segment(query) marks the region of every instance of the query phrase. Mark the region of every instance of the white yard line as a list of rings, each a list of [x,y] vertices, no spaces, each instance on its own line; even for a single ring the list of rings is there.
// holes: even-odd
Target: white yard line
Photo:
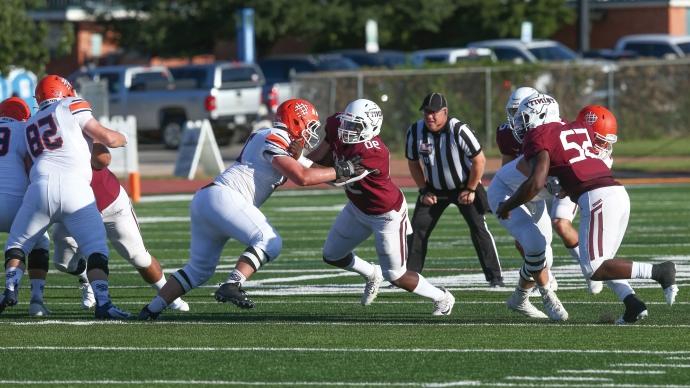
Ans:
[[[507,376],[503,379],[511,380],[534,381],[589,381],[593,382],[598,381],[612,381],[612,378],[596,377],[584,377],[552,376]]]
[[[665,374],[665,371],[657,370],[618,370],[596,369],[585,369],[581,370],[573,369],[568,369],[566,370],[558,370],[557,373],[587,374],[604,374],[627,375],[656,375]],[[582,353],[582,350],[578,350],[577,352]]]
[[[451,348],[444,349],[432,348],[328,348],[306,347],[156,347],[134,346],[0,346],[1,351],[41,351],[80,352],[87,351],[110,352],[114,351],[125,352],[238,352],[246,351],[275,353],[280,352],[345,353],[489,353],[493,354],[508,353],[524,353],[525,349],[485,349]],[[569,353],[608,354],[664,355],[671,354],[688,354],[690,351],[663,351],[624,349],[533,349],[538,352],[558,354]],[[586,370],[570,369],[566,370],[558,370],[557,373],[589,374],[664,374],[666,371],[637,371],[603,370],[586,369]]]
[[[610,364],[610,366],[617,367],[632,367],[653,368],[690,368],[690,364],[668,364],[646,363],[619,363],[615,364]]]

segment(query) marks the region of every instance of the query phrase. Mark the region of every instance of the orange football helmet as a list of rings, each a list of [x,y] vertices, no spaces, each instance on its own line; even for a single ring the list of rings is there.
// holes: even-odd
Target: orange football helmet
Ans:
[[[285,129],[289,134],[292,141],[301,141],[303,145],[309,148],[313,148],[318,144],[319,138],[317,131],[320,126],[318,114],[313,104],[306,100],[302,99],[290,99],[280,104],[277,109],[275,116],[274,127]]]
[[[35,97],[40,108],[51,103],[67,97],[73,97],[76,95],[74,89],[69,81],[57,75],[47,75],[39,81],[35,89]]]
[[[617,121],[615,115],[606,108],[600,105],[588,105],[581,110],[577,116],[577,120],[586,124],[592,128],[595,132],[594,147],[598,155],[601,159],[605,159],[609,157],[612,152],[612,146],[617,140]]]
[[[6,99],[0,103],[0,117],[6,117],[14,119],[18,121],[26,121],[31,115],[31,111],[29,107],[24,100],[18,97],[11,97]]]

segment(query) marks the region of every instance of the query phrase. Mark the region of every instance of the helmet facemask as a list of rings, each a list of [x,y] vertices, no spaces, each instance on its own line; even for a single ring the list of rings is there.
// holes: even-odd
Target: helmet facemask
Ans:
[[[346,144],[355,144],[369,141],[380,133],[383,116],[380,107],[372,101],[365,99],[360,99],[352,101],[346,108],[345,111],[338,116],[340,123],[338,130],[338,136],[341,141]]]
[[[319,137],[318,130],[320,126],[320,122],[316,120],[310,120],[307,124],[301,133],[301,136],[304,142],[304,147],[310,150],[316,148],[319,142]]]
[[[339,116],[340,120],[340,125],[338,129],[338,134],[339,138],[343,143],[350,144],[355,144],[369,140],[373,136],[369,136],[363,120],[348,113],[344,113]]]
[[[612,134],[608,134],[604,136],[596,132],[593,146],[597,152],[597,156],[601,159],[605,159],[609,158],[612,153],[612,149],[613,145],[617,140],[617,135]]]

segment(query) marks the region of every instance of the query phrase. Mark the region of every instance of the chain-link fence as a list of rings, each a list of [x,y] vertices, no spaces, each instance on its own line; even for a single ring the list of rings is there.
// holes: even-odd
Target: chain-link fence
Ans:
[[[324,117],[344,109],[348,102],[359,97],[373,100],[381,106],[384,116],[382,135],[389,147],[400,150],[404,143],[405,129],[420,117],[419,107],[424,96],[431,91],[443,93],[447,98],[451,115],[469,124],[483,141],[485,148],[493,149],[495,128],[505,120],[505,102],[513,89],[520,86],[532,86],[555,97],[559,101],[562,118],[573,119],[581,108],[588,104],[599,104],[607,106],[616,114],[619,124],[619,136],[629,139],[689,136],[690,117],[690,60],[660,61],[636,61],[609,63],[600,62],[551,65],[524,65],[508,67],[468,68],[421,70],[366,71],[355,73],[324,73],[298,74],[294,80],[299,97],[311,100]]]

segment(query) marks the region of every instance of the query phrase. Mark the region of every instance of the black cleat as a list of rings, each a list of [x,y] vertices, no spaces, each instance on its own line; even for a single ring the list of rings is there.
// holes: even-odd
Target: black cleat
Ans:
[[[668,261],[658,264],[654,264],[652,267],[652,279],[656,280],[661,286],[664,289],[676,284],[675,278],[676,274],[676,269],[674,263],[670,261]]]
[[[96,306],[95,311],[95,318],[105,320],[127,320],[132,318],[131,314],[125,311],[120,309],[116,306],[109,302],[100,306]]]
[[[239,283],[224,283],[215,291],[214,296],[217,301],[225,303],[226,302],[230,302],[241,308],[246,309],[250,309],[255,307],[254,302],[248,298],[245,291],[241,287]]]
[[[626,307],[624,314],[616,321],[616,324],[620,324],[622,325],[629,324],[633,324],[640,320],[645,318],[648,316],[648,312],[646,306],[644,302],[637,298],[635,294],[630,294],[624,299],[624,303]]]
[[[145,305],[139,313],[137,317],[137,320],[144,320],[142,321],[151,320],[157,320],[159,315],[160,315],[160,312],[156,313],[152,312],[148,307],[148,305]]]
[[[15,306],[18,302],[18,289],[13,290],[5,289],[0,302],[0,313],[2,313],[7,307],[11,307]]]

